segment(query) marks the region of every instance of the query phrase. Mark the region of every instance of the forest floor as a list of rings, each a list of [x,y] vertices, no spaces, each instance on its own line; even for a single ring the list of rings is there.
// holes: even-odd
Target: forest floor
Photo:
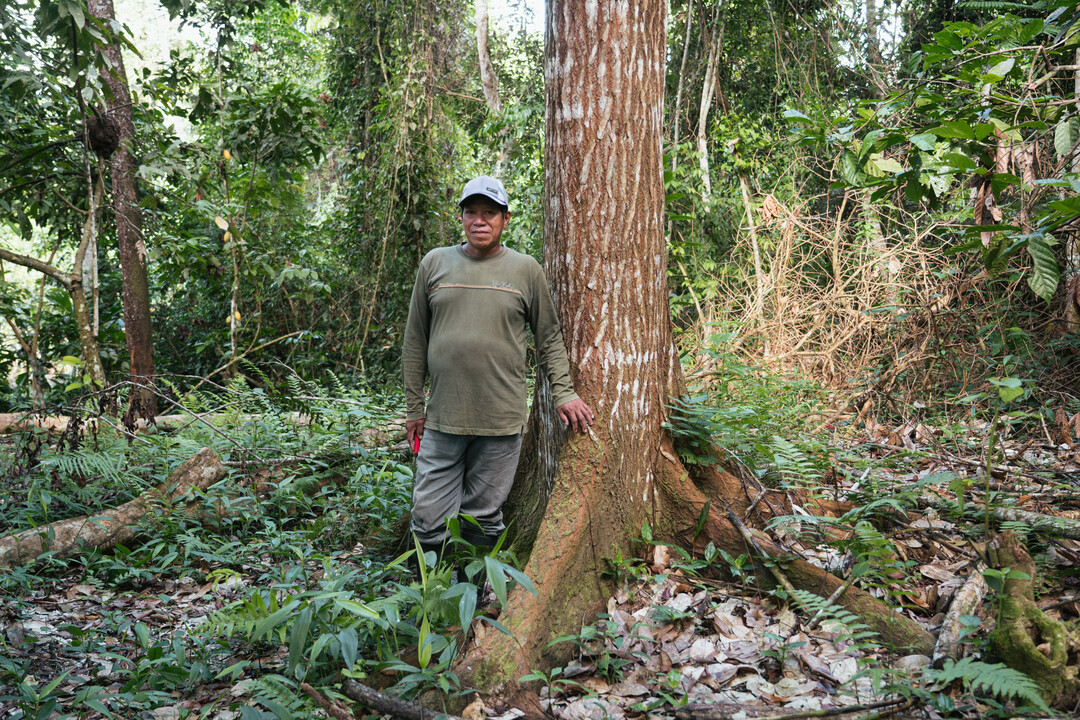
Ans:
[[[983,473],[987,425],[935,427],[925,422],[886,427],[870,422],[860,436],[789,447],[773,481],[857,503],[857,515],[825,521],[797,513],[770,521],[767,530],[792,550],[883,598],[936,636],[960,623],[953,663],[884,646],[853,617],[822,599],[755,589],[750,557],[640,542],[640,556],[611,562],[612,595],[603,614],[572,636],[552,640],[574,651],[572,663],[532,674],[538,712],[559,718],[805,717],[823,711],[848,717],[1007,717],[1033,712],[1022,685],[987,653],[986,638],[996,619],[995,572],[983,566],[984,523],[1023,533],[1039,568],[1037,603],[1050,617],[1070,622],[1080,617],[1080,543],[1066,537],[1080,513],[1080,445],[1073,442],[1074,423],[1000,438],[993,472]],[[407,502],[410,471],[400,446],[353,450],[345,467],[327,463],[276,476],[270,494],[211,494],[215,517],[195,522],[156,514],[138,547],[52,558],[0,572],[0,720],[61,717],[217,718],[227,720],[326,716],[298,688],[303,679],[348,706],[333,682],[344,661],[372,683],[428,699],[461,690],[453,673],[453,622],[468,594],[449,582],[408,585],[369,540],[394,526]],[[42,520],[40,505],[58,516],[114,505],[131,468],[147,467],[145,448],[130,442],[124,464],[107,448],[45,452],[10,436],[2,440],[8,491],[0,506],[6,533]],[[525,713],[481,696],[461,712],[466,717],[518,717]],[[480,592],[469,639],[497,630]],[[1018,508],[1061,520],[1040,528],[1000,514]],[[180,459],[206,437],[171,443],[168,451]],[[976,598],[963,613],[946,616],[962,590]],[[245,429],[263,439],[235,438],[260,448],[268,428]],[[424,632],[431,633],[429,660],[418,662]],[[113,484],[94,485],[93,471],[108,476],[111,461]],[[229,484],[251,472],[233,463]],[[308,449],[326,441],[316,436],[305,441]]]

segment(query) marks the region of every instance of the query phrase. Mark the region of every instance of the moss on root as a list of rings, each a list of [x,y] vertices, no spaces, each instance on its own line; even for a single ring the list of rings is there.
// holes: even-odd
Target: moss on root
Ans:
[[[1034,601],[1033,582],[1036,572],[1034,563],[1013,532],[1008,531],[994,537],[987,547],[988,562],[995,568],[1013,570],[1002,591],[996,626],[989,637],[991,649],[1008,666],[1029,676],[1038,684],[1048,705],[1061,709],[1072,709],[1080,698],[1080,670],[1077,666],[1077,656],[1080,649],[1080,634],[1076,627],[1050,618],[1038,608]]]

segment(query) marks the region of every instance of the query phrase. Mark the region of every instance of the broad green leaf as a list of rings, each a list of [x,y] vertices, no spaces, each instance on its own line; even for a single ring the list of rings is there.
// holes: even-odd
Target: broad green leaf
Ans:
[[[937,136],[932,133],[922,133],[911,136],[910,141],[917,147],[922,150],[930,152],[934,151],[936,147]]]
[[[984,77],[984,82],[995,82],[1006,77],[1015,65],[1015,58],[1008,58],[997,63],[988,70]]]
[[[83,361],[75,356],[65,355],[61,360],[61,364],[65,364],[70,365],[77,367],[83,365]]]
[[[1034,234],[1028,237],[1028,250],[1033,262],[1034,268],[1028,276],[1028,284],[1037,295],[1046,301],[1050,301],[1057,288],[1060,278],[1060,271],[1051,247],[1053,240],[1052,236],[1046,235]]]
[[[1080,117],[1073,116],[1058,123],[1055,128],[1054,139],[1054,146],[1058,156],[1063,157],[1070,151],[1080,135]]]
[[[940,137],[963,139],[975,139],[974,131],[971,125],[961,120],[945,121],[941,126],[931,129],[930,132]]]
[[[345,664],[346,669],[352,669],[356,664],[358,652],[358,637],[355,628],[348,628],[338,633],[338,639],[340,646],[341,657]]]
[[[934,40],[941,45],[950,50],[958,51],[963,49],[964,44],[960,37],[954,32],[950,30],[943,30],[934,34]]]
[[[149,631],[147,625],[142,622],[137,622],[134,627],[134,631],[136,636],[136,640],[139,647],[145,650],[149,645]]]
[[[507,591],[505,577],[500,563],[494,558],[488,556],[484,558],[486,574],[487,579],[500,602],[505,607],[507,600]]]
[[[1002,387],[998,389],[999,397],[1003,403],[1008,403],[1023,395],[1023,388],[1014,388]]]
[[[422,619],[418,637],[418,663],[421,668],[426,668],[430,661],[432,653],[432,644],[430,636],[430,625],[426,613]]]
[[[875,158],[872,161],[875,166],[884,173],[894,174],[904,172],[904,167],[896,160],[892,158]]]
[[[299,601],[293,600],[258,622],[253,629],[251,638],[253,642],[261,639],[272,631],[289,615],[300,605]]]
[[[807,122],[811,122],[811,119],[803,113],[793,109],[788,109],[783,111],[782,115],[785,119]]]
[[[309,606],[302,611],[292,627],[289,644],[288,671],[291,675],[301,660],[307,641],[312,618],[311,608]]]
[[[469,586],[462,595],[459,601],[458,611],[460,626],[463,632],[467,632],[472,621],[476,609],[477,601],[477,595],[475,586]]]
[[[330,642],[335,639],[333,635],[328,634],[324,634],[319,636],[312,648],[310,655],[309,661],[313,666],[317,661],[323,651]]]
[[[858,165],[858,159],[856,155],[850,151],[845,150],[841,157],[841,172],[844,180],[848,185],[857,186],[860,184],[861,176]]]
[[[370,619],[374,619],[378,618],[378,613],[363,603],[351,600],[337,598],[334,602],[337,607],[348,611],[358,616]]]
[[[967,156],[961,153],[954,152],[945,154],[941,159],[951,167],[958,170],[967,171],[976,170],[979,166]]]
[[[996,117],[991,117],[990,122],[994,124],[1004,137],[1015,143],[1019,143],[1023,142],[1023,137],[1018,128]]]

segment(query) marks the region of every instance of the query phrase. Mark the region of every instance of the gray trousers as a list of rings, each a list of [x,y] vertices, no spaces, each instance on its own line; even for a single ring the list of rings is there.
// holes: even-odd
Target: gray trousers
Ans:
[[[467,514],[476,519],[486,535],[496,535],[504,529],[501,509],[512,487],[521,447],[521,434],[496,437],[448,434],[425,428],[418,456],[412,499],[411,530],[423,544],[440,544],[446,533],[446,519]]]

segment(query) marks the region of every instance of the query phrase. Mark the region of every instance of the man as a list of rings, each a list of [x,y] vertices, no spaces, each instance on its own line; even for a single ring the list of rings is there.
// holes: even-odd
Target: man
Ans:
[[[501,508],[510,490],[517,466],[526,411],[526,327],[534,333],[538,366],[549,378],[559,418],[573,430],[586,433],[595,415],[575,393],[569,375],[569,363],[547,282],[540,265],[532,258],[501,245],[501,236],[510,219],[507,193],[500,180],[483,175],[466,183],[459,205],[466,242],[430,251],[422,260],[413,290],[403,346],[403,375],[407,407],[406,428],[409,447],[420,445],[414,486],[411,527],[425,552],[441,552],[448,517],[471,515],[480,526],[462,522],[462,536],[474,545],[491,547],[504,527]],[[430,377],[430,400],[425,408],[424,381]]]

